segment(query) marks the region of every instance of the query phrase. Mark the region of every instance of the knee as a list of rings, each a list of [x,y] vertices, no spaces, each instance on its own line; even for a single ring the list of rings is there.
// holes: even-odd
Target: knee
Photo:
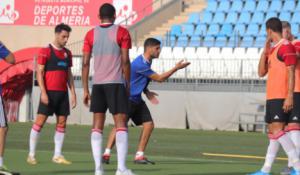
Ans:
[[[42,124],[36,122],[36,123],[33,124],[32,129],[38,132],[40,132],[42,130],[43,126]]]
[[[150,130],[153,130],[154,128],[155,127],[153,122],[151,121],[152,122],[148,122],[144,123],[144,128],[146,128]]]

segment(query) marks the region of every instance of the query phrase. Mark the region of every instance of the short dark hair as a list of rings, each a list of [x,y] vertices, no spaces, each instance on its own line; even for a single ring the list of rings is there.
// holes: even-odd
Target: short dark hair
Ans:
[[[55,29],[55,33],[61,33],[63,31],[71,32],[72,30],[70,26],[66,24],[62,23],[57,25],[56,25]]]
[[[109,19],[113,18],[116,12],[115,7],[109,3],[104,3],[99,9],[99,14],[101,19]]]
[[[287,21],[282,21],[282,28],[291,28],[291,24]]]
[[[266,27],[267,29],[271,29],[273,31],[278,33],[282,33],[282,24],[279,18],[273,17],[269,19],[268,19],[266,23]]]
[[[161,44],[161,43],[158,39],[152,38],[147,38],[144,43],[144,49],[146,50],[147,47],[156,46]]]

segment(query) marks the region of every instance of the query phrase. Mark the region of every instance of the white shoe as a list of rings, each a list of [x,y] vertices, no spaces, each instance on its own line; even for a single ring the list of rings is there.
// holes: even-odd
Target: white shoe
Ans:
[[[95,175],[104,175],[104,172],[102,171],[95,171]]]
[[[122,172],[119,170],[117,170],[115,175],[137,175],[135,174],[129,169],[126,170]]]

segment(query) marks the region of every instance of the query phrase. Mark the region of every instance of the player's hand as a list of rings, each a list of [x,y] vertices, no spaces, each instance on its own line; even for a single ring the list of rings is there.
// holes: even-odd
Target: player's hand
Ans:
[[[83,97],[83,102],[85,105],[85,106],[89,107],[90,97],[91,99],[90,94],[89,92],[84,92]]]
[[[71,105],[73,110],[75,108],[77,104],[77,100],[76,95],[74,92],[71,96]]]
[[[184,60],[180,60],[182,61],[177,62],[175,66],[177,70],[182,69],[186,67],[191,63],[189,62],[185,62]]]
[[[284,100],[283,109],[286,114],[287,113],[293,108],[293,97],[291,96],[292,97],[288,97]]]
[[[145,94],[148,99],[151,103],[155,105],[159,104],[159,100],[155,97],[158,96],[158,94],[154,92],[150,91],[146,91],[148,92]]]
[[[49,99],[47,93],[43,92],[45,93],[41,93],[41,102],[46,105],[50,104],[49,103]]]
[[[267,37],[265,44],[264,50],[264,54],[267,54],[265,55],[269,54],[271,47],[272,40],[271,37]]]

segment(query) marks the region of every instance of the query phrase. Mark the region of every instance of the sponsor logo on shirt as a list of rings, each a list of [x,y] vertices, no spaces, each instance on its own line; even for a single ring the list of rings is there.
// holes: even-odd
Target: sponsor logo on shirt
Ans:
[[[67,67],[68,66],[66,62],[64,61],[59,61],[57,64],[58,66],[63,67]]]

